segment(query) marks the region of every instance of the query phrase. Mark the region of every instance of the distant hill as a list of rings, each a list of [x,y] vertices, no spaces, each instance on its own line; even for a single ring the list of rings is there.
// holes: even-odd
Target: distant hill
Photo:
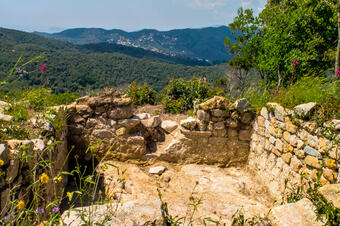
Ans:
[[[167,84],[168,78],[190,78],[194,75],[199,76],[204,76],[211,80],[224,76],[227,69],[227,65],[203,66],[188,66],[181,64],[176,64],[177,58],[165,57],[157,57],[157,54],[144,50],[139,53],[133,48],[134,57],[126,55],[131,49],[121,46],[109,45],[105,43],[93,45],[77,45],[39,36],[35,34],[8,29],[0,28],[0,82],[6,77],[10,68],[14,66],[15,63],[22,54],[26,60],[45,52],[45,61],[37,64],[30,65],[27,69],[30,73],[21,78],[14,76],[8,80],[8,84],[0,87],[0,89],[6,91],[14,89],[20,89],[26,86],[38,86],[40,83],[40,73],[39,68],[42,63],[47,64],[47,70],[44,77],[49,86],[56,92],[89,90],[107,87],[123,87],[134,81],[138,83],[148,82],[153,87],[158,90],[162,88]]]
[[[224,62],[228,61],[232,57],[227,51],[224,45],[224,40],[227,35],[232,41],[234,36],[230,31],[229,27],[224,26],[212,27],[196,29],[179,29],[167,31],[161,31],[150,29],[146,29],[134,32],[127,32],[118,29],[108,30],[97,28],[80,28],[70,29],[57,33],[52,34],[35,32],[38,34],[43,36],[76,44],[86,44],[109,43],[141,48],[170,56],[182,56],[182,57],[208,61],[209,63]]]
[[[179,64],[191,66],[210,66],[214,64],[204,60],[200,60],[187,57],[183,56],[170,56],[136,47],[131,47],[117,44],[105,43],[99,43],[97,44],[91,44],[79,45],[78,48],[83,51],[89,53],[119,53],[128,55],[133,57],[142,58],[152,61],[156,61],[168,63],[173,64]]]

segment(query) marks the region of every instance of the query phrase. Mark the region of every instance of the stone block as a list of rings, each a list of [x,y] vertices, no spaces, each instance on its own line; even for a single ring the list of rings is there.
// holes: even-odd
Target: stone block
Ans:
[[[133,115],[131,106],[124,106],[120,107],[117,107],[113,109],[109,112],[108,111],[109,118],[116,120],[123,119],[127,119],[132,117]]]
[[[93,130],[92,135],[93,136],[100,139],[109,138],[107,139],[112,138],[114,137],[114,133],[112,131],[104,129],[100,130]]]
[[[229,128],[228,131],[228,137],[231,139],[237,140],[238,138],[238,131],[234,129]]]
[[[300,168],[301,170],[302,165],[301,161],[296,157],[294,156],[291,158],[290,165],[295,172],[299,172]]]
[[[258,116],[257,119],[258,126],[263,127],[265,127],[265,118],[262,116]]]
[[[263,116],[267,121],[269,118],[268,113],[268,109],[265,107],[264,106],[261,110],[260,115]]]
[[[251,139],[251,134],[249,130],[240,130],[239,133],[239,140],[246,141],[250,141]]]
[[[290,143],[290,136],[291,136],[289,132],[285,131],[283,134],[283,136],[284,140],[288,143]]]
[[[228,112],[226,110],[216,109],[212,109],[211,112],[212,112],[212,116],[215,117],[226,117],[228,116]]]
[[[322,165],[321,165],[319,160],[316,158],[312,156],[309,155],[305,157],[305,161],[306,165],[310,166],[317,169],[321,169],[322,167]]]
[[[303,150],[303,151],[309,155],[319,158],[322,158],[321,154],[316,150],[313,148],[309,146],[305,146]]]
[[[234,104],[233,105],[236,109],[238,111],[242,113],[252,108],[252,105],[246,100],[248,99],[243,98],[241,99],[236,100]]]
[[[152,118],[142,120],[141,122],[145,127],[150,128],[155,128],[159,126],[161,122],[160,116],[155,116],[151,117]]]
[[[301,104],[294,107],[294,111],[298,116],[303,117],[308,117],[314,109],[315,108],[317,104],[314,102],[309,102],[311,103]]]
[[[180,125],[184,128],[190,130],[194,130],[197,124],[197,120],[191,117],[188,118],[183,120],[181,120]]]
[[[270,211],[269,217],[274,225],[281,226],[291,225],[308,226],[319,226],[323,225],[321,222],[317,221],[317,217],[315,213],[315,208],[312,202],[309,199],[305,198],[295,203],[291,203],[275,207]]]
[[[284,145],[282,141],[280,139],[276,139],[275,147],[281,152],[283,151],[283,145]]]
[[[329,168],[335,169],[336,170],[338,168],[335,160],[331,159],[325,159],[325,166]]]
[[[281,157],[286,164],[290,164],[291,160],[291,158],[294,156],[290,153],[286,153],[281,156]]]
[[[292,134],[296,134],[297,130],[298,127],[291,122],[290,121],[285,123],[286,129],[286,130]]]
[[[334,183],[336,181],[337,177],[337,173],[330,169],[323,169],[323,174],[324,178],[328,180],[330,183]]]
[[[327,201],[332,203],[336,208],[340,208],[340,183],[336,184],[332,184],[326,185],[318,189],[318,191]]]
[[[253,118],[253,114],[249,112],[245,112],[247,113],[242,114],[240,120],[241,122],[245,124],[249,124],[252,120]]]
[[[207,122],[210,121],[210,115],[208,111],[200,110],[198,110],[197,113],[197,117],[199,120]]]
[[[284,122],[285,118],[287,114],[284,108],[278,104],[276,103],[267,103],[267,107],[273,110],[274,112],[275,117],[279,120],[279,121]]]
[[[169,133],[173,132],[178,126],[177,122],[170,120],[166,120],[162,121],[160,126],[161,126],[162,129]]]

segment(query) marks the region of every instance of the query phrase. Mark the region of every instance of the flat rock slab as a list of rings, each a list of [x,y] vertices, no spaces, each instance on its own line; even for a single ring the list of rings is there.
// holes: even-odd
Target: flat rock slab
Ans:
[[[318,191],[327,201],[332,203],[336,208],[340,208],[340,184],[329,184],[320,188]]]
[[[149,173],[152,174],[156,175],[160,175],[165,172],[167,168],[163,166],[155,166],[157,167],[153,167],[149,169]]]
[[[324,225],[320,222],[316,221],[316,215],[314,211],[315,208],[310,200],[305,198],[295,203],[285,204],[287,205],[278,206],[272,209],[269,217],[274,225],[277,226],[297,226],[295,225],[304,226],[319,226]]]
[[[160,127],[166,131],[166,132],[170,133],[174,131],[178,126],[178,123],[174,121],[170,120],[165,120],[163,121],[162,121],[160,126],[162,126]]]
[[[149,174],[149,169],[157,166],[143,167],[128,163],[112,161],[110,163],[122,169],[127,169],[124,174],[126,180],[124,189],[117,185],[117,181],[121,176],[117,174],[117,169],[113,167],[103,170],[104,177],[104,181],[108,194],[113,194],[118,193],[121,200],[122,205],[119,206],[116,217],[111,216],[110,222],[105,223],[108,225],[133,225],[133,222],[143,225],[147,222],[151,223],[157,221],[160,226],[162,222],[160,206],[157,189],[160,189],[164,201],[168,203],[169,213],[173,216],[186,216],[190,197],[193,193],[195,200],[201,198],[202,202],[194,216],[194,221],[191,225],[204,225],[203,219],[209,217],[231,226],[232,217],[238,210],[242,210],[246,218],[250,218],[254,216],[265,216],[269,211],[270,206],[273,201],[265,191],[264,187],[254,179],[254,175],[244,169],[230,168],[220,168],[215,166],[195,165],[174,165],[167,163],[161,164],[168,169],[161,176],[155,177]],[[110,208],[111,203],[99,207],[93,211],[93,220],[98,222],[105,217],[105,210]],[[67,217],[67,210],[63,216],[64,221],[71,225],[78,225],[75,223],[68,223],[72,220],[75,222],[80,219],[75,211],[71,211],[70,217]],[[221,216],[220,220],[217,216]]]

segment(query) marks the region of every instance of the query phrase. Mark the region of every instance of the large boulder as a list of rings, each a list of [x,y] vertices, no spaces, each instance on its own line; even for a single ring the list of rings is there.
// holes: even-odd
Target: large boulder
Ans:
[[[340,185],[339,183],[337,184],[329,184],[324,186],[320,188],[319,189],[318,191],[327,201],[332,203],[336,208],[340,208]]]
[[[246,100],[248,99],[243,98],[241,99],[236,100],[234,104],[233,105],[236,110],[242,113],[243,113],[248,110],[252,108],[252,105]]]
[[[190,130],[194,130],[197,124],[197,120],[195,118],[189,117],[188,118],[181,121],[180,124],[183,128]]]
[[[214,109],[228,109],[228,107],[230,103],[230,101],[223,97],[218,96],[214,96],[214,97],[199,105],[199,109],[205,110],[208,111]]]
[[[161,122],[161,120],[159,116],[153,116],[153,117],[146,119],[142,120],[141,122],[145,127],[150,128],[156,128]]]
[[[301,104],[294,107],[294,111],[298,116],[303,117],[308,117],[315,108],[317,105],[317,103],[313,102],[309,102],[311,103]]]
[[[292,203],[279,206],[276,207],[271,210],[269,217],[272,222],[275,226],[291,226],[295,225],[304,226],[319,226],[323,225],[322,222],[318,222],[315,212],[315,208],[312,202],[308,199],[305,198],[295,203]]]
[[[269,111],[274,113],[274,115],[279,121],[284,122],[285,120],[286,115],[287,117],[287,113],[284,108],[277,103],[269,102],[271,103],[267,103],[267,107]]]
[[[170,120],[165,120],[163,121],[162,121],[160,126],[161,126],[162,129],[169,133],[173,132],[178,126],[178,123],[174,121]]]

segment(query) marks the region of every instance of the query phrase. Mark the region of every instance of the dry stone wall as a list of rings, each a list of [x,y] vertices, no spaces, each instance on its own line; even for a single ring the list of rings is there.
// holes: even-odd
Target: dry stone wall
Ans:
[[[60,176],[62,171],[68,170],[68,150],[67,139],[68,131],[65,123],[62,128],[57,134],[51,122],[43,118],[38,117],[31,120],[32,125],[39,131],[40,136],[35,139],[17,140],[8,140],[0,145],[0,156],[1,162],[0,167],[1,171],[0,182],[0,208],[1,216],[5,216],[7,212],[13,208],[12,202],[16,200],[23,200],[27,206],[33,197],[32,189],[26,189],[34,184],[39,193],[40,197],[36,197],[37,204],[42,208],[46,207],[54,200],[62,197],[64,188],[67,183],[67,176],[63,175],[59,181],[55,180]],[[40,176],[45,173],[49,179],[47,183],[38,183]]]
[[[158,160],[171,162],[217,164],[221,166],[226,166],[247,163],[252,128],[251,123],[255,115],[250,109],[250,104],[244,99],[238,101],[233,104],[223,97],[215,97],[200,105],[195,111],[196,118],[190,117],[180,123],[180,127],[176,122],[167,120],[162,121],[159,116],[151,116],[147,114],[133,115],[131,99],[120,97],[117,93],[108,92],[98,97],[83,97],[77,100],[75,104],[67,107],[71,117],[69,118],[70,144],[83,151],[90,146],[94,155],[98,160],[109,159],[147,161],[154,161]],[[165,149],[158,148],[158,144],[164,142],[164,137],[171,133],[174,139]]]
[[[174,161],[194,163],[216,164],[223,166],[241,165],[246,163],[248,159],[250,142],[252,129],[251,124],[255,115],[251,110],[250,104],[244,99],[239,100],[232,104],[226,99],[222,97],[215,97],[197,106],[199,108],[195,110],[196,118],[189,117],[188,119],[181,121],[180,135],[175,138],[171,144],[167,147],[166,152],[161,156],[165,159]]]
[[[339,182],[339,169],[340,151],[336,140],[339,140],[340,120],[334,120],[326,123],[322,126],[318,126],[316,122],[299,119],[309,115],[316,105],[315,103],[310,103],[297,106],[292,110],[286,109],[276,103],[268,103],[266,107],[262,108],[260,115],[258,115],[253,125],[254,131],[251,142],[251,152],[249,158],[249,166],[257,172],[276,198],[280,199],[297,188],[298,186],[306,184],[310,180],[315,182],[319,176],[322,185]]]

